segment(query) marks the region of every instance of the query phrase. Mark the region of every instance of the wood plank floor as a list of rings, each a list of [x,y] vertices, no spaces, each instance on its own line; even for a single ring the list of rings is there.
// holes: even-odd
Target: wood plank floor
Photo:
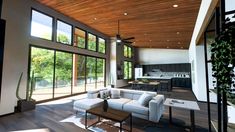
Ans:
[[[82,98],[82,96],[76,96],[56,101],[54,101],[37,105],[36,110],[21,113],[17,113],[1,117],[0,118],[0,132],[14,131],[25,130],[38,130],[41,132],[82,132],[87,130],[78,127],[72,123],[64,123],[58,122],[74,114],[75,112],[73,109],[73,101],[79,98]],[[190,123],[190,113],[188,110],[178,109],[172,109],[173,116],[172,114],[174,124],[169,126],[168,119],[168,108],[166,107],[162,118],[159,123],[155,124],[141,119],[135,118],[133,119],[133,123],[134,127],[140,127],[143,131],[152,132],[158,131],[159,132],[185,132],[189,131]],[[198,102],[199,106],[200,106],[201,110],[195,112],[195,116],[196,132],[208,132],[207,111],[207,107],[206,103]],[[166,93],[166,96],[179,99],[196,100],[193,94],[190,90],[179,88],[173,88],[173,91]],[[216,118],[216,105],[211,103],[212,118]]]

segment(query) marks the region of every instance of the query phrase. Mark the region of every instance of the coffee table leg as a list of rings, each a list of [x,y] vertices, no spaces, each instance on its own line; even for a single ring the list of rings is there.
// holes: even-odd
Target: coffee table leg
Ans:
[[[122,122],[120,122],[120,132],[122,132]]]
[[[195,123],[194,114],[194,110],[190,110],[190,114],[191,122],[191,132],[194,132],[195,130]]]
[[[130,116],[130,132],[132,132],[132,113]]]
[[[85,127],[87,130],[87,112],[85,112]]]
[[[169,124],[172,124],[172,109],[169,105]]]

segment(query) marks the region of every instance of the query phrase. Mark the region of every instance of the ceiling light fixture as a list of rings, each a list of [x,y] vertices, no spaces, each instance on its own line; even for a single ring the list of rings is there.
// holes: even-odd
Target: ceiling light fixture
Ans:
[[[97,20],[96,16],[94,19],[95,20]]]
[[[180,32],[177,32],[177,34],[180,34]]]
[[[179,6],[176,4],[174,4],[173,7],[176,8]]]
[[[170,40],[167,40],[168,43]]]
[[[179,41],[178,44],[181,44]]]
[[[123,14],[126,16],[129,14],[126,12]]]

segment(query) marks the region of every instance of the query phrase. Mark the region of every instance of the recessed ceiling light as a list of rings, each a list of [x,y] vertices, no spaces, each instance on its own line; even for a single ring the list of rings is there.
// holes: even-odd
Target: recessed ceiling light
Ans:
[[[165,47],[168,48],[169,48],[169,46]]]
[[[97,20],[96,16],[94,19],[95,20]]]
[[[151,42],[153,40],[148,40]]]
[[[167,40],[168,43],[170,40]]]
[[[179,41],[178,44],[181,44]]]
[[[179,6],[176,4],[174,4],[173,7],[176,8]]]
[[[178,34],[180,34],[180,32],[175,33]]]
[[[126,16],[129,14],[126,12],[123,14]]]

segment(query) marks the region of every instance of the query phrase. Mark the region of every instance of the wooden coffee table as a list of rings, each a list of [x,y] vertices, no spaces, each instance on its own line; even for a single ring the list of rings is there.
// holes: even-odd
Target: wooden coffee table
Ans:
[[[106,113],[105,111],[104,113],[103,108],[102,106],[98,106],[93,108],[92,108],[88,110],[86,110],[85,117],[85,126],[86,130],[87,128],[96,124],[99,122],[100,122],[100,117],[103,118],[107,119],[117,122],[121,123],[120,124],[120,132],[121,132],[123,128],[122,129],[122,125],[123,121],[127,120],[129,117],[130,121],[130,130],[128,131],[132,131],[132,114],[128,112],[123,111],[110,108],[109,107]],[[87,123],[87,115],[89,112],[90,114],[98,116],[98,121],[88,126]]]

